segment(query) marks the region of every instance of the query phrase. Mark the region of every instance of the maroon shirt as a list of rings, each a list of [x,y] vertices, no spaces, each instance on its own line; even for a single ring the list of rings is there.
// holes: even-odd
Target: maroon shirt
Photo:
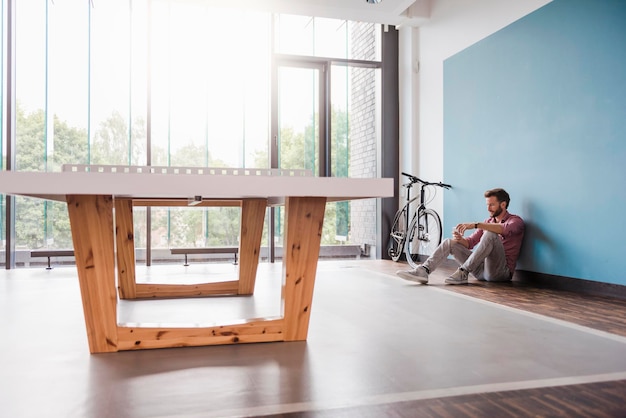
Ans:
[[[524,235],[524,222],[521,217],[508,213],[501,221],[504,230],[499,235],[503,244],[508,268],[512,275],[515,270],[516,264],[521,248]],[[482,229],[477,229],[473,234],[468,237],[469,247],[471,250],[479,242],[484,232]],[[483,222],[486,223],[495,223],[494,218],[489,218]]]

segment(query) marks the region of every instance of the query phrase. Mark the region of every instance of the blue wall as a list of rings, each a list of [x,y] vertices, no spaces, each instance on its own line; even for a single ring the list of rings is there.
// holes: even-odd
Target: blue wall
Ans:
[[[445,228],[450,229],[459,222],[482,220],[488,216],[482,192],[493,187],[504,187],[511,195],[510,211],[524,217],[527,223],[527,232],[518,268],[548,274],[626,285],[626,0],[555,0],[549,4],[446,60],[444,64],[444,180],[455,187],[444,196]]]

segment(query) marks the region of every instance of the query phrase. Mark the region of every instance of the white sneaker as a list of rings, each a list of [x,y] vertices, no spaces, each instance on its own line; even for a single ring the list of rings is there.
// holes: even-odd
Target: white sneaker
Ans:
[[[468,277],[469,273],[466,270],[459,268],[451,275],[445,281],[446,284],[456,285],[461,284],[467,284],[468,282]]]
[[[396,273],[398,276],[406,280],[423,284],[427,284],[428,280],[429,274],[425,267],[420,265],[415,270],[397,271]]]

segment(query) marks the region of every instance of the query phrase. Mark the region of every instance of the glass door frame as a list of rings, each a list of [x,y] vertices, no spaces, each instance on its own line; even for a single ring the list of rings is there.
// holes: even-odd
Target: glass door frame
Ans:
[[[272,60],[271,79],[271,101],[270,168],[278,168],[279,157],[278,152],[279,127],[278,120],[279,105],[278,101],[279,89],[279,70],[283,67],[314,69],[319,70],[319,104],[318,108],[319,118],[318,122],[319,136],[319,164],[318,171],[314,175],[322,177],[332,177],[331,116],[331,70],[333,65],[339,65],[378,69],[382,69],[382,62],[361,60],[316,57],[275,54]],[[275,261],[275,209],[270,207],[268,243],[270,263]]]
[[[314,70],[318,70],[318,117],[319,147],[318,151],[320,156],[318,171],[314,175],[323,177],[330,176],[330,116],[329,112],[330,106],[328,98],[330,97],[330,82],[329,69],[330,63],[324,60],[304,59],[277,56],[273,61],[272,70],[271,95],[271,123],[270,168],[278,168],[279,157],[278,152],[279,126],[279,70],[283,67],[301,68]]]
[[[280,69],[286,67],[318,70],[318,122],[319,141],[318,145],[319,159],[319,166],[317,172],[312,175],[323,177],[330,176],[330,106],[328,98],[330,97],[330,63],[325,60],[307,58],[303,59],[296,57],[275,55],[272,61],[271,99],[270,168],[279,168],[279,87],[280,79],[279,75]],[[275,208],[271,206],[269,216],[269,232],[268,236],[269,262],[275,262]]]

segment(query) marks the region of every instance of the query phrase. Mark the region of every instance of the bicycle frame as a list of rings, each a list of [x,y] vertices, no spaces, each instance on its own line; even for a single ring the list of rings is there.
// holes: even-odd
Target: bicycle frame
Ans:
[[[405,219],[405,225],[409,226],[412,219],[408,219],[410,218],[410,205],[413,204],[419,197],[419,205],[413,213],[413,218],[419,216],[419,213],[426,209],[425,204],[425,188],[429,185],[424,183],[420,184],[420,195],[415,197],[411,199],[410,194],[411,189],[414,183],[410,182],[402,186],[407,188],[406,195],[406,202],[401,209],[405,207],[407,208]]]
[[[428,182],[411,175],[403,172],[402,175],[409,177],[409,182],[402,185],[406,189],[406,197],[404,205],[397,211],[391,230],[391,240],[388,247],[388,253],[394,261],[397,261],[403,253],[406,253],[409,264],[413,266],[414,262],[412,252],[415,248],[412,244],[416,244],[420,247],[423,245],[438,245],[441,239],[441,220],[438,214],[434,210],[426,208],[426,187],[432,186],[436,186],[444,188],[451,188],[451,186],[440,182],[436,183]],[[411,189],[415,183],[420,183],[420,191],[418,196],[411,198]],[[436,223],[433,226],[435,235],[429,230],[429,219]],[[411,205],[417,203],[417,208],[411,212]],[[432,247],[427,249],[432,252]]]

